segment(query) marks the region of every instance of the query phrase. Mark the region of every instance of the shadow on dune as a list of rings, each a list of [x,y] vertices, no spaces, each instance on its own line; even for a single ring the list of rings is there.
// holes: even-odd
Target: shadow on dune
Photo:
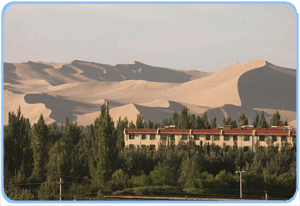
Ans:
[[[58,123],[64,123],[66,119],[66,117],[68,117],[70,121],[76,121],[77,117],[75,115],[85,114],[91,112],[100,111],[100,106],[98,106],[91,104],[83,103],[71,100],[65,99],[64,98],[60,96],[56,96],[56,97],[43,93],[41,94],[27,94],[24,98],[26,102],[30,104],[43,103],[46,107],[52,111],[50,115],[50,117],[56,121]]]
[[[210,109],[209,108],[208,113],[209,119],[212,119],[215,115],[217,119],[217,125],[223,125],[223,118],[225,118],[224,111],[227,115],[227,117],[231,117],[232,120],[236,120],[238,125],[239,125],[238,119],[241,114],[244,113],[247,118],[248,116],[249,124],[252,124],[252,120],[255,118],[256,114],[260,114],[258,115],[261,116],[261,111],[249,108],[241,107],[227,104],[222,107]],[[265,113],[265,119],[266,117],[268,124],[271,117],[271,115],[266,113]]]
[[[30,65],[32,68],[36,70],[49,69],[49,68],[54,69],[54,67],[50,65],[39,63],[34,62],[30,61],[29,60],[26,64]]]
[[[14,81],[18,78],[16,74],[15,75],[16,67],[16,66],[10,63],[4,63],[4,82],[7,83],[16,84],[20,84],[20,83],[16,81]]]
[[[296,75],[291,75],[291,72],[284,72],[278,69],[273,69],[271,64],[267,62],[267,65],[263,67],[257,69],[251,70],[243,74],[239,79],[238,84],[238,88],[241,101],[242,108],[267,108],[272,109],[285,110],[296,111]]]
[[[74,60],[71,64],[76,67],[82,70],[84,72],[80,75],[99,81],[112,81],[135,80],[141,80],[157,82],[172,82],[181,83],[189,81],[192,78],[206,76],[200,72],[196,71],[191,75],[181,71],[178,71],[165,68],[151,66],[138,62],[129,65],[125,64],[110,65],[91,62],[87,62],[76,60]]]
[[[164,109],[160,108],[155,108],[157,107],[151,108],[153,107],[147,107],[139,105],[134,104],[134,105],[137,109],[143,116],[144,117],[144,121],[147,123],[148,119],[149,120],[155,123],[161,123],[164,118],[172,118],[173,112],[174,111],[171,111],[169,112]]]

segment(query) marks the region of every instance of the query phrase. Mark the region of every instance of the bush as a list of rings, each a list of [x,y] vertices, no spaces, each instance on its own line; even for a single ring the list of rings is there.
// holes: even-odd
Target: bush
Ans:
[[[133,188],[127,188],[123,190],[118,190],[112,193],[114,195],[132,195],[133,193]]]
[[[112,174],[111,182],[113,187],[116,188],[124,188],[128,187],[128,177],[122,169],[120,169],[116,171]]]
[[[187,194],[199,195],[203,194],[204,191],[200,189],[194,188],[186,188],[182,190]]]
[[[122,190],[116,191],[111,194],[115,195],[154,195],[175,195],[182,194],[182,193],[179,189],[179,188],[172,186],[149,186],[145,187],[141,187],[129,188]]]
[[[133,175],[130,181],[133,187],[142,186],[148,186],[152,183],[151,182],[146,174],[143,173],[143,174],[139,176],[135,176]]]

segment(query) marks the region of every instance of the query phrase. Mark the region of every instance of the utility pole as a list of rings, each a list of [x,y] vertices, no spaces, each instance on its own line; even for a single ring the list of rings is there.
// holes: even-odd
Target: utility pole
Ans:
[[[62,179],[60,175],[60,202],[62,199]]]
[[[237,171],[235,172],[240,174],[240,197],[242,200],[242,173],[245,173],[245,171]]]

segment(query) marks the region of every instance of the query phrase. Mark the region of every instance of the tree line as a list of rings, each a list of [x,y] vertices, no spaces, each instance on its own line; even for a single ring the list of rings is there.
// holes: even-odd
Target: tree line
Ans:
[[[280,153],[277,147],[271,144],[267,147],[256,147],[256,152],[250,151],[245,152],[235,146],[231,148],[218,146],[213,144],[196,146],[193,140],[186,144],[166,146],[161,145],[158,149],[153,151],[148,148],[129,149],[124,147],[124,139],[123,132],[125,128],[153,128],[173,124],[178,128],[216,128],[216,117],[209,123],[206,112],[201,116],[190,115],[185,106],[180,113],[175,112],[172,119],[164,119],[161,124],[149,122],[145,123],[141,114],[138,115],[135,124],[126,118],[118,120],[116,126],[109,114],[109,106],[105,103],[101,108],[101,113],[95,120],[93,124],[83,127],[71,122],[66,117],[66,123],[59,125],[55,123],[46,126],[42,113],[37,122],[31,127],[29,120],[22,115],[20,107],[16,113],[9,111],[8,125],[4,126],[4,189],[7,196],[14,200],[59,200],[59,178],[63,179],[62,187],[64,200],[91,198],[96,199],[104,199],[106,194],[121,195],[145,195],[226,197],[239,198],[239,175],[234,172],[238,170],[245,170],[243,177],[243,193],[245,198],[262,199],[267,191],[269,198],[289,199],[294,195],[296,188],[296,146],[283,143]],[[271,125],[283,125],[287,124],[281,121],[278,111],[267,125],[263,113],[255,121],[254,127],[264,127]],[[243,113],[239,119],[240,126],[248,124],[247,118]],[[225,124],[236,125],[235,121],[228,117]]]

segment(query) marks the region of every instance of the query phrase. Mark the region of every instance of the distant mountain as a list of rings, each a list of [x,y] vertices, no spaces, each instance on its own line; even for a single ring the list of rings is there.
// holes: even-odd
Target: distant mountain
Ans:
[[[47,123],[56,122],[63,123],[67,115],[71,121],[78,121],[78,124],[86,125],[92,123],[99,114],[101,104],[108,101],[111,109],[111,115],[116,122],[121,115],[122,119],[126,116],[135,123],[137,113],[141,113],[146,121],[161,122],[163,118],[171,118],[174,111],[180,111],[185,105],[192,114],[201,115],[207,110],[210,119],[216,116],[218,124],[222,124],[223,118],[230,117],[237,120],[240,114],[245,113],[251,123],[257,113],[266,112],[267,121],[275,111],[279,111],[283,120],[288,120],[296,127],[296,70],[276,66],[264,60],[256,60],[240,64],[234,63],[214,73],[208,73],[197,71],[183,71],[151,66],[136,61],[123,64],[109,65],[75,60],[71,62],[61,63],[42,62],[4,63],[4,120],[6,124],[8,111],[16,111],[20,104],[22,112],[33,124],[42,112]]]
[[[44,80],[52,85],[57,85],[74,82],[112,81],[141,80],[159,82],[169,82],[180,83],[210,75],[211,73],[204,72],[193,70],[174,70],[166,68],[147,65],[140,62],[135,61],[127,63],[114,65],[110,65],[84,61],[74,60],[75,61],[59,64],[48,62],[35,62],[29,61],[25,63],[16,63],[18,64],[5,63],[4,68],[5,68],[4,72],[5,82],[12,83],[17,83],[23,80],[40,79]]]

